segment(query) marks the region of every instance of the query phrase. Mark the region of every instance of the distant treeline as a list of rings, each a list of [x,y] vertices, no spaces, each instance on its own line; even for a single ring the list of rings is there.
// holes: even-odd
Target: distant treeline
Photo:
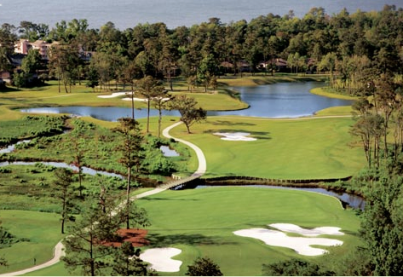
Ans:
[[[188,27],[182,26],[169,30],[164,23],[142,24],[123,30],[118,30],[112,22],[108,22],[99,29],[90,29],[86,19],[75,19],[70,22],[62,21],[52,28],[46,25],[24,21],[18,26],[3,24],[0,30],[0,70],[5,70],[7,66],[6,56],[13,54],[15,41],[23,37],[31,41],[40,40],[51,42],[57,41],[61,45],[78,47],[87,53],[93,53],[91,62],[71,59],[76,51],[64,51],[63,62],[70,61],[71,65],[62,65],[56,54],[49,57],[49,65],[50,73],[59,78],[69,78],[75,80],[84,78],[97,80],[101,84],[105,84],[112,80],[130,80],[148,75],[164,77],[168,80],[179,74],[189,79],[189,85],[200,83],[205,86],[214,86],[216,76],[226,73],[256,72],[260,71],[271,73],[279,69],[278,59],[286,60],[287,71],[310,73],[321,71],[329,72],[332,77],[331,84],[335,84],[332,73],[337,72],[340,77],[337,86],[352,90],[363,86],[375,76],[387,72],[402,73],[403,41],[403,9],[386,5],[382,11],[366,12],[358,11],[351,14],[345,9],[331,16],[326,14],[324,8],[313,8],[302,18],[295,17],[291,11],[286,15],[282,16],[270,14],[253,19],[249,22],[242,20],[236,22],[224,23],[217,18],[211,18],[206,22]]]

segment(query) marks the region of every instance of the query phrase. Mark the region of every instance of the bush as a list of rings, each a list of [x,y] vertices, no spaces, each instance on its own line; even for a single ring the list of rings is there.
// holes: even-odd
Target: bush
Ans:
[[[311,263],[298,259],[293,259],[284,261],[267,265],[265,263],[263,266],[263,274],[269,276],[334,276],[335,274],[334,272],[321,269],[318,265]]]
[[[200,258],[196,259],[193,265],[189,265],[188,268],[188,272],[187,270],[186,275],[191,276],[223,276],[223,275],[218,265],[213,262],[212,260],[207,257],[203,257],[205,258]]]

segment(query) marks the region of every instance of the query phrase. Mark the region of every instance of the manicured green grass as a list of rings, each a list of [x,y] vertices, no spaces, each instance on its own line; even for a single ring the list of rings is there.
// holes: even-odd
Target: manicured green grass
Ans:
[[[62,238],[60,231],[59,215],[55,214],[37,212],[8,210],[2,210],[0,213],[0,218],[2,222],[2,226],[6,228],[10,233],[18,238],[25,238],[31,240],[28,242],[20,242],[12,245],[12,247],[0,249],[0,256],[4,256],[8,262],[9,266],[7,267],[0,267],[0,273],[10,272],[27,268],[33,266],[33,261],[36,257],[36,264],[39,264],[49,260],[53,257],[53,250],[55,246]]]
[[[263,188],[239,187],[227,187],[225,188],[212,188],[178,191],[168,191],[136,201],[147,210],[152,224],[147,237],[151,243],[150,247],[176,247],[184,251],[174,259],[183,261],[181,271],[173,274],[161,273],[165,275],[184,275],[188,265],[192,263],[198,256],[208,256],[219,265],[224,275],[247,275],[252,276],[261,275],[262,264],[274,262],[291,258],[306,258],[318,261],[322,258],[309,258],[296,254],[293,250],[285,248],[268,246],[259,240],[237,236],[232,233],[240,229],[259,228],[267,228],[267,224],[276,223],[292,223],[307,228],[326,226],[341,227],[349,235],[330,237],[343,240],[344,244],[339,250],[341,255],[358,245],[359,241],[356,233],[359,226],[359,220],[351,210],[343,210],[338,200],[334,198],[314,193]]]
[[[339,178],[350,176],[360,170],[365,164],[365,158],[360,147],[349,147],[353,139],[349,133],[349,128],[353,123],[352,118],[315,118],[293,119],[270,119],[222,116],[223,117],[209,117],[207,122],[192,126],[192,134],[187,134],[184,125],[180,126],[171,131],[172,135],[192,142],[202,148],[207,160],[207,172],[206,177],[223,176],[248,176],[281,179],[306,179]],[[219,136],[214,135],[215,132],[247,132],[258,141],[222,141]]]
[[[351,117],[352,115],[352,111],[353,111],[351,106],[341,106],[337,107],[330,107],[319,111],[315,113],[314,117],[331,116],[340,116]]]

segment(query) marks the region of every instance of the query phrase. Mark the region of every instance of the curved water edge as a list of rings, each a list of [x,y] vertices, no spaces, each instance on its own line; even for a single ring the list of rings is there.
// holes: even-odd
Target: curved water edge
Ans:
[[[314,192],[335,197],[339,199],[342,202],[343,206],[347,205],[353,208],[357,208],[363,210],[365,206],[365,201],[362,197],[352,194],[344,192],[338,192],[322,188],[313,188],[285,186],[265,185],[231,185],[229,186],[239,186],[267,188],[288,189],[292,189],[297,190]],[[49,166],[66,168],[70,169],[74,171],[78,171],[78,168],[76,166],[61,162],[45,162],[41,161],[33,162],[29,162],[19,161],[11,162],[5,161],[7,162],[0,162],[0,167],[11,165],[34,165],[40,163]],[[122,175],[93,169],[87,167],[83,167],[83,174],[95,175],[100,174],[106,176],[112,177],[116,177],[122,179],[126,178]],[[219,187],[228,187],[228,185],[197,185],[195,188],[197,189]]]
[[[28,143],[32,140],[21,140],[14,144],[9,145],[6,147],[2,149],[0,147],[0,154],[6,154],[10,153],[14,151],[17,144],[18,145],[24,143]]]
[[[326,97],[310,93],[313,88],[325,86],[323,82],[297,82],[293,83],[278,83],[253,87],[239,87],[233,88],[240,92],[241,100],[249,104],[249,108],[245,109],[229,111],[208,111],[207,116],[229,116],[227,115],[271,118],[295,118],[308,116],[312,116],[317,112],[326,108],[338,106],[346,106],[352,104],[352,100],[344,100]],[[79,116],[89,116],[98,119],[108,121],[116,121],[121,117],[131,117],[131,108],[127,107],[100,107],[78,106],[66,106],[62,107],[39,107],[35,108],[21,109],[22,112],[31,113],[64,113]],[[147,117],[147,109],[135,109],[135,118],[143,118]],[[179,111],[165,111],[163,111],[163,116],[180,116]],[[158,116],[158,111],[153,109],[149,112],[151,116]]]
[[[158,149],[160,149],[165,157],[177,157],[181,155],[176,151],[175,150],[170,148],[169,146],[163,145]]]
[[[287,186],[265,185],[232,185],[232,184],[228,186],[243,187],[253,187],[271,189],[276,189],[295,190],[312,192],[326,195],[334,197],[340,200],[344,208],[347,206],[357,209],[364,210],[365,206],[365,199],[360,196],[355,195],[344,192],[338,192],[322,188],[316,187],[315,188],[309,187],[310,188],[304,187]],[[219,187],[229,187],[224,185],[197,185],[194,189],[199,189]]]

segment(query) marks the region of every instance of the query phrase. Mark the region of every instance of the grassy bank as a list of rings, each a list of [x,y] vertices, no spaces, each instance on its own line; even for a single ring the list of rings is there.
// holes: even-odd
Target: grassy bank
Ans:
[[[327,77],[323,75],[319,75],[293,74],[284,74],[278,73],[273,76],[267,75],[254,75],[246,74],[242,77],[238,76],[230,76],[228,75],[219,79],[218,80],[221,85],[230,86],[252,86],[267,85],[275,83],[284,82],[303,82],[314,81],[316,82],[325,81]]]
[[[328,87],[323,87],[319,88],[315,88],[311,90],[311,93],[318,95],[327,97],[332,98],[342,99],[347,100],[356,100],[359,98],[344,94],[343,94],[335,90],[333,90]]]

